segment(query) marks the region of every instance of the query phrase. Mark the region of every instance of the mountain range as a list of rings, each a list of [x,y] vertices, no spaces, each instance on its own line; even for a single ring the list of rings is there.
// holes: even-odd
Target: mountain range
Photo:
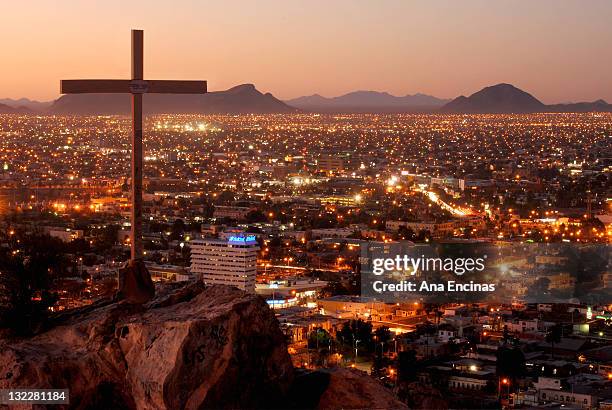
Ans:
[[[0,99],[0,104],[10,106],[8,107],[18,108],[24,110],[40,111],[44,111],[52,105],[53,101],[49,101],[43,102],[32,100],[26,98],[14,99],[4,98],[6,99]]]
[[[418,94],[401,96],[395,96],[386,92],[368,91],[356,91],[336,97],[327,98],[317,94],[306,96],[284,101],[289,105],[306,111],[327,112],[395,112],[418,111],[432,111],[442,106],[451,100],[442,99],[428,95],[422,94]]]
[[[30,113],[33,111],[26,107],[20,106],[13,106],[6,104],[0,103],[0,114],[25,114]]]
[[[302,112],[341,113],[375,113],[414,112],[467,114],[474,113],[525,113],[548,112],[612,112],[612,105],[602,100],[597,101],[546,105],[530,94],[510,84],[502,83],[487,87],[469,96],[460,96],[452,100],[447,100],[423,94],[395,96],[386,92],[368,91],[356,91],[341,96],[328,98],[317,94],[281,101],[271,94],[258,91],[253,84],[244,84],[226,90],[194,95],[152,94],[144,94],[144,110],[146,114],[164,113],[213,114],[217,113],[238,114],[252,113],[257,114]],[[128,114],[130,110],[130,100],[127,94],[74,94],[61,96],[56,101],[42,102],[25,99],[0,99],[0,113],[33,113],[95,115]]]
[[[171,94],[145,94],[143,98],[143,109],[146,114],[163,113],[208,114],[221,113],[235,114],[252,113],[264,114],[269,113],[288,113],[297,111],[296,109],[287,105],[269,93],[264,94],[257,90],[253,84],[243,84],[224,91],[217,91],[204,94],[187,94],[183,95]],[[53,114],[78,114],[82,115],[95,114],[127,114],[131,111],[130,100],[127,94],[70,94],[62,96],[53,102],[47,112]]]
[[[319,112],[351,112],[355,113],[364,112],[384,113],[389,112],[401,112],[456,113],[460,114],[481,113],[525,113],[548,112],[612,112],[612,105],[602,100],[574,103],[546,105],[530,94],[510,84],[503,83],[487,87],[467,97],[460,96],[452,100],[447,100],[423,94],[408,95],[401,97],[394,96],[385,92],[361,91],[346,94],[338,97],[326,98],[317,94],[301,97],[286,101],[287,104],[306,111]]]

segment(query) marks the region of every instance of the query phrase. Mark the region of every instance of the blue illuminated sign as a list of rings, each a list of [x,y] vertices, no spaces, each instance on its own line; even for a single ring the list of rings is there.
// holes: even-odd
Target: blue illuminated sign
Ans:
[[[228,242],[234,244],[247,244],[256,243],[256,236],[254,235],[245,235],[247,236],[239,235],[233,235],[229,237]]]

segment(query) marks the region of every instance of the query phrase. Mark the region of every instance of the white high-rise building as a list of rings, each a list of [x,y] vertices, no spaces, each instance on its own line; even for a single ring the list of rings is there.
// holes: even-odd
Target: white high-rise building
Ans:
[[[224,239],[218,239],[204,238],[190,242],[191,250],[191,274],[199,277],[207,284],[217,284],[232,285],[248,292],[254,293],[255,289],[257,252],[259,248],[255,235],[241,234],[233,234]]]

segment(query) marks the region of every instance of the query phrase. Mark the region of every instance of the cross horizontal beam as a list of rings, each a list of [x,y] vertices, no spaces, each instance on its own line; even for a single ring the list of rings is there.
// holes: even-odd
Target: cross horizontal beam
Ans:
[[[194,81],[172,80],[146,80],[148,87],[147,93],[159,93],[182,94],[201,94],[207,92],[207,81]]]
[[[60,89],[60,94],[96,93],[129,93],[129,85],[131,80],[120,80],[98,79],[86,79],[82,80],[61,80]]]
[[[207,92],[207,81],[161,80],[122,80],[100,79],[86,79],[84,80],[61,80],[60,93],[65,94],[96,93],[156,93],[179,94],[201,94]]]

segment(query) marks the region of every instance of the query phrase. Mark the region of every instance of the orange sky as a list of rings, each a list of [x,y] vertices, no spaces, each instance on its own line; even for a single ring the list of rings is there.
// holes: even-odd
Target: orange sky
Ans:
[[[207,79],[210,91],[248,82],[282,99],[315,93],[331,96],[359,89],[383,90],[398,95],[420,92],[445,97],[470,94],[487,85],[509,81],[547,103],[603,98],[612,103],[612,1],[604,0],[523,0],[449,0],[445,1],[379,0],[179,1],[95,1],[42,0],[38,1],[3,1],[0,13],[1,62],[0,67],[0,97],[26,97],[45,100],[57,97],[60,78],[127,78],[129,74],[129,29],[145,29],[145,77],[164,79]]]

